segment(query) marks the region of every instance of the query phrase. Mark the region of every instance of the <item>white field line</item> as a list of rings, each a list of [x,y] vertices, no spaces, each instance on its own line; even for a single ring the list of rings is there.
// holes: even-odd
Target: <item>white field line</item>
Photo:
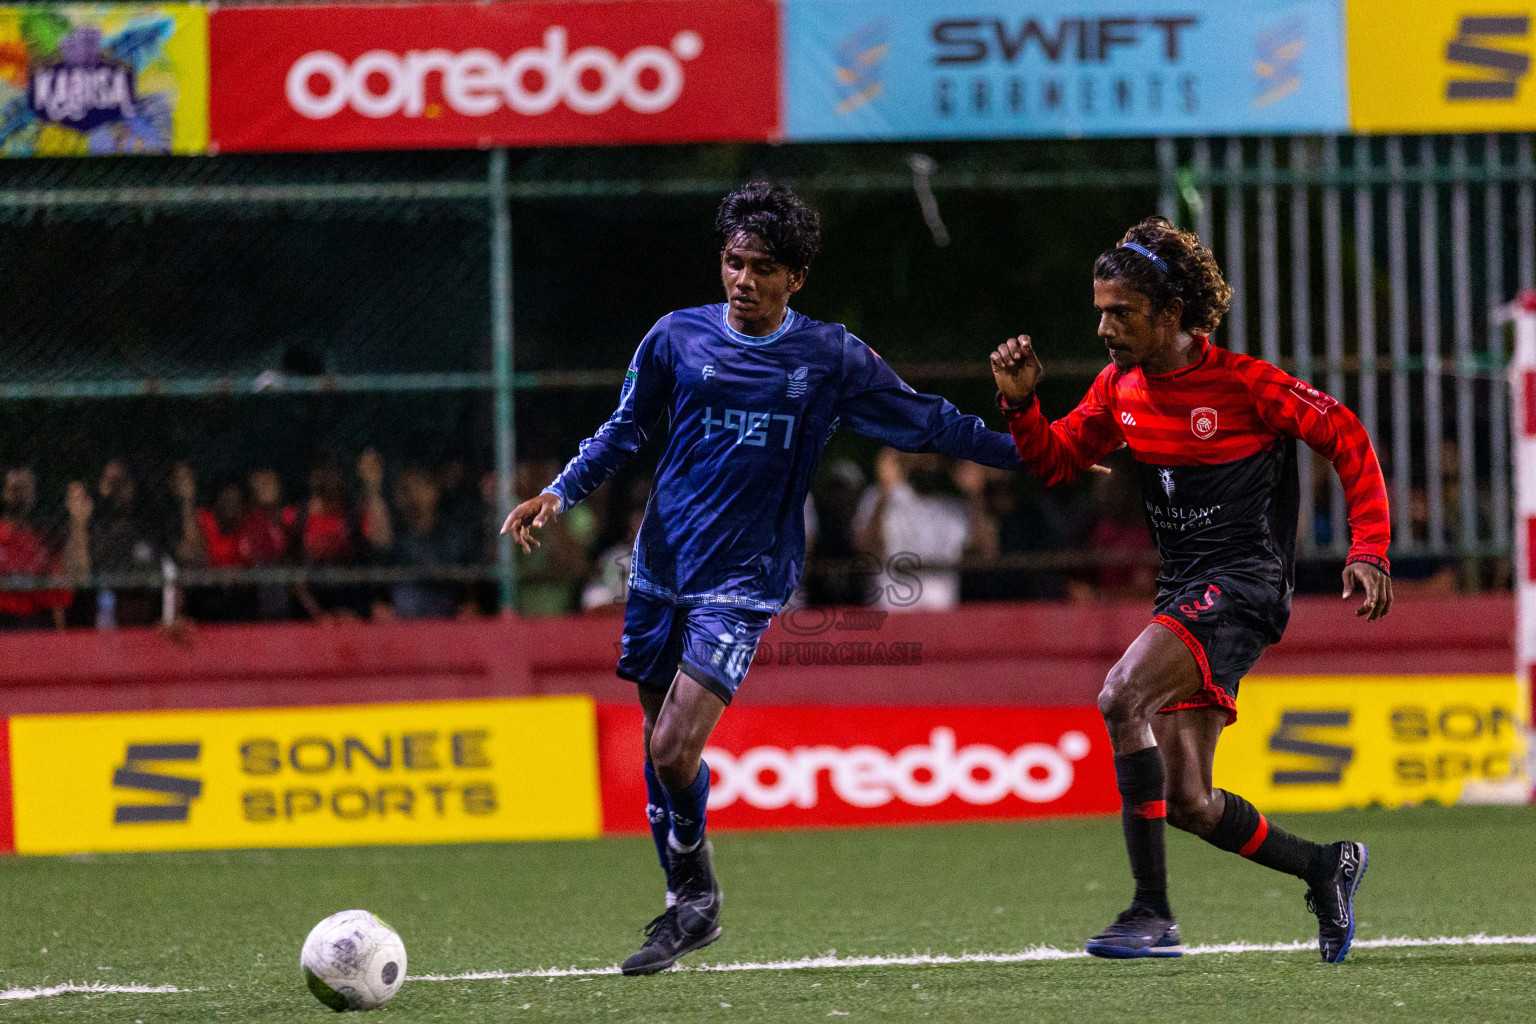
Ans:
[[[806,970],[840,968],[1037,962],[1087,958],[1085,951],[1038,946],[1011,953],[930,954],[850,957],[827,956],[765,962],[743,962],[678,966],[673,972],[734,972]],[[1536,935],[1481,935],[1425,938],[1402,937],[1355,940],[1352,949],[1490,946],[1536,946]],[[0,1001],[35,999],[74,993],[93,994],[177,994],[192,991],[171,985],[152,986],[140,984],[113,985],[95,982],[0,990]],[[409,981],[426,982],[532,979],[618,975],[618,966],[599,968],[553,968],[512,972],[490,971],[409,976]],[[1187,947],[1186,955],[1311,952],[1317,947],[1314,939],[1277,943],[1227,943]]]
[[[1086,958],[1088,954],[1081,950],[1063,950],[1047,946],[1039,946],[1012,953],[924,954],[850,957],[827,956],[765,962],[680,965],[672,971],[701,972],[781,971],[853,967],[930,966],[978,963],[1015,963]],[[1524,945],[1536,947],[1536,935],[1475,935],[1453,937],[1415,938],[1408,937],[1355,940],[1351,949]],[[606,976],[620,973],[617,966],[598,968],[551,968],[512,972],[502,971],[469,972],[449,975],[433,974],[410,976],[411,981],[471,981]],[[1185,955],[1200,955],[1316,951],[1316,939],[1277,943],[1227,943],[1187,947]]]
[[[0,1000],[24,1000],[48,997],[71,993],[100,994],[173,994],[186,991],[171,985],[152,986],[140,984],[115,985],[98,982],[84,984],[67,982],[58,985],[27,988],[14,988],[0,991]]]

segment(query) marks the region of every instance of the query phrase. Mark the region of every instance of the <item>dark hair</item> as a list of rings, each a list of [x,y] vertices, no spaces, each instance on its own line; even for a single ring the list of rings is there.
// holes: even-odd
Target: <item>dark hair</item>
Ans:
[[[715,226],[721,250],[740,234],[749,234],[761,240],[772,257],[792,271],[805,271],[819,252],[821,243],[819,216],[792,191],[783,185],[766,182],[752,182],[742,186],[725,198],[718,209]]]
[[[1121,280],[1151,299],[1154,314],[1162,312],[1176,296],[1183,301],[1180,329],[1202,334],[1214,331],[1229,308],[1232,291],[1224,279],[1213,254],[1194,232],[1180,229],[1163,216],[1153,216],[1145,219],[1127,231],[1120,244],[1099,256],[1093,269],[1097,280]],[[1133,245],[1146,249],[1152,256],[1139,252]]]

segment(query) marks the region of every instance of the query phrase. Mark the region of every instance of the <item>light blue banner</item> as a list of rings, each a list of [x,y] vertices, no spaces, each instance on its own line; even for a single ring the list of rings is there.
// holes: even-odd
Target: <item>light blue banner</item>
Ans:
[[[784,0],[786,138],[793,140],[986,138],[1345,132],[1348,128],[1341,0],[1149,0],[1112,7],[1101,0]]]

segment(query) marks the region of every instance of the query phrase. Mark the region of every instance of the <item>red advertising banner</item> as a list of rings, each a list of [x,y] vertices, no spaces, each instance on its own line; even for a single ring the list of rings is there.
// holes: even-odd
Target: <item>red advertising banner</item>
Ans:
[[[1114,813],[1119,809],[1109,742],[1095,708],[748,706],[727,710],[704,752],[713,778],[709,808],[710,828],[750,829],[938,822]],[[648,829],[639,707],[599,705],[599,750],[604,832],[636,832]]]
[[[780,135],[779,28],[772,0],[596,0],[534,2],[244,7],[214,10],[210,26],[212,152],[428,148],[769,140]]]
[[[0,853],[15,853],[15,844],[12,775],[9,736],[9,719],[0,718]]]

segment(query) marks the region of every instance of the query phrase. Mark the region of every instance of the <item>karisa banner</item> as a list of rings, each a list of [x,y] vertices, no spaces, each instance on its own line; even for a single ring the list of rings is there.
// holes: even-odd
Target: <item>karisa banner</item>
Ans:
[[[1421,133],[1526,130],[1536,127],[1536,83],[1532,82],[1531,65],[1536,39],[1531,27],[1536,6],[1530,3],[1479,3],[1468,0],[1415,0],[1410,7],[1394,0],[1348,0],[1348,56],[1351,126],[1356,131]]]
[[[306,708],[16,716],[10,719],[16,850],[22,854],[224,848],[287,847],[593,837],[599,828],[594,707],[584,696]]]
[[[779,135],[779,49],[776,10],[771,0],[592,0],[565,2],[244,7],[217,10],[210,25],[213,69],[212,142],[215,151],[368,149],[766,140]]]
[[[1095,708],[976,708],[936,707],[740,706],[724,714],[703,755],[713,771],[709,811],[711,828],[748,829],[934,822],[1110,813],[1119,807],[1108,740]],[[628,832],[648,829],[639,708],[605,704],[599,708],[600,752],[605,831]]]
[[[798,140],[1116,136],[1165,134],[1339,132],[1347,123],[1343,68],[1342,11],[1338,0],[1155,0],[1133,5],[1082,3],[1077,0],[989,0],[979,4],[945,0],[785,0],[786,136]]]
[[[1320,811],[1377,804],[1394,807],[1434,800],[1444,804],[1459,802],[1524,801],[1530,790],[1523,731],[1526,703],[1514,676],[1398,677],[1308,677],[1256,677],[1243,681],[1238,703],[1240,718],[1223,736],[1216,755],[1215,784],[1240,793],[1264,811]]]
[[[208,138],[208,53],[206,9],[188,4],[40,5],[0,6],[0,156],[87,156],[125,154],[193,154],[205,151]]]

